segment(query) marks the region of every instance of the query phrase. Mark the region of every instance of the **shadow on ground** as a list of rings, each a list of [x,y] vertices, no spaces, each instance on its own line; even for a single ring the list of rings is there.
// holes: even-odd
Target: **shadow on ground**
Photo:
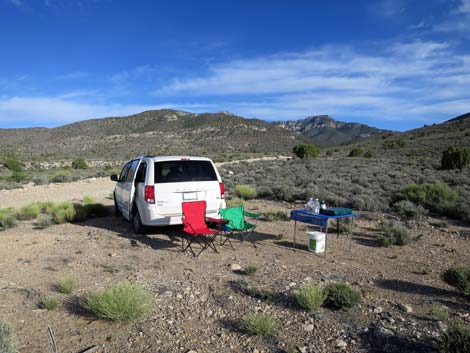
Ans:
[[[461,294],[455,291],[433,287],[427,285],[414,283],[412,282],[400,280],[394,280],[384,279],[376,282],[378,286],[382,288],[399,292],[403,292],[422,295],[433,296],[446,296],[444,297],[453,296],[461,296]]]

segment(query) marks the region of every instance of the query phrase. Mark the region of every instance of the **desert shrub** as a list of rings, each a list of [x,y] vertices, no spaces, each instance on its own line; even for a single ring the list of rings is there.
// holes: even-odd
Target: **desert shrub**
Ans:
[[[69,170],[62,170],[57,172],[50,177],[50,182],[55,183],[63,183],[72,181],[72,176]]]
[[[6,229],[15,227],[17,224],[17,220],[14,209],[10,208],[6,208],[4,209],[0,209],[0,230],[4,230]]]
[[[244,205],[244,200],[238,197],[234,197],[226,201],[227,207],[234,207]]]
[[[54,207],[52,211],[52,217],[55,222],[59,224],[70,222],[74,221],[76,216],[76,210],[74,206],[71,202],[67,201],[62,203],[55,206]]]
[[[298,158],[303,159],[314,158],[318,157],[318,156],[320,152],[319,148],[316,145],[312,144],[301,144],[299,145],[298,145],[293,148],[293,152]]]
[[[85,197],[84,195],[83,201],[82,199],[83,204],[87,205],[91,204],[95,204],[96,202],[96,201],[92,196],[86,195]]]
[[[334,152],[332,149],[328,149],[326,152],[326,156],[332,156]]]
[[[411,236],[410,232],[404,225],[399,222],[391,221],[386,221],[381,224],[382,230],[384,234],[377,239],[378,245],[387,247],[393,245],[405,245],[411,243]]]
[[[138,285],[132,284],[122,283],[114,286],[109,289],[102,290],[87,294],[81,301],[82,306],[88,311],[96,316],[96,317],[113,321],[126,321],[138,319],[150,311],[152,307],[152,294]]]
[[[59,303],[56,299],[52,298],[50,298],[43,300],[41,303],[41,308],[48,309],[46,310],[52,311],[58,308],[59,304]]]
[[[3,353],[13,353],[17,352],[15,345],[14,345],[12,336],[13,332],[11,328],[7,325],[3,323],[0,322],[0,352]]]
[[[326,295],[325,306],[326,306],[335,310],[352,308],[354,306],[359,302],[361,295],[360,293],[356,291],[349,285],[345,283],[330,283],[325,287]]]
[[[257,196],[256,189],[253,187],[249,185],[236,185],[234,191],[235,195],[245,200],[252,199],[256,197]]]
[[[385,141],[382,145],[383,148],[388,149],[398,149],[403,148],[406,146],[406,142],[402,139],[397,139],[399,140],[391,140]]]
[[[29,180],[29,176],[25,171],[21,170],[17,171],[14,171],[12,175],[7,179],[10,181],[20,183]]]
[[[440,353],[470,353],[470,329],[468,326],[460,325],[452,325],[447,331],[443,333],[441,337],[440,348]]]
[[[72,168],[77,169],[87,169],[88,167],[87,163],[84,158],[78,158],[72,162]]]
[[[40,214],[37,218],[35,224],[38,228],[44,229],[47,228],[52,225],[52,217],[46,214]]]
[[[269,221],[289,221],[290,219],[290,217],[288,213],[284,211],[265,211],[261,214]]]
[[[466,166],[470,164],[470,147],[451,146],[442,153],[441,166],[442,169],[462,169]]]
[[[103,204],[99,203],[86,203],[84,204],[75,204],[74,206],[76,214],[74,218],[75,221],[84,221],[90,218],[95,217],[103,217],[107,215],[107,210],[105,206]]]
[[[438,303],[433,303],[431,307],[431,315],[435,321],[446,321],[450,316],[449,310],[445,307],[442,305]]]
[[[425,211],[422,206],[418,205],[416,205],[412,202],[408,200],[401,200],[393,205],[393,211],[397,213],[401,218],[408,219],[416,219],[421,217]]]
[[[244,317],[241,322],[241,327],[247,332],[251,334],[256,335],[263,337],[268,337],[273,335],[277,326],[277,322],[274,317],[268,314],[261,314],[255,313],[257,314],[249,314]]]
[[[439,182],[434,183],[416,184],[411,184],[404,188],[401,193],[403,198],[413,202],[418,205],[420,205],[432,211],[440,213],[445,213],[455,205],[458,199],[458,193],[447,186],[449,185]]]
[[[359,157],[363,156],[364,152],[362,148],[355,148],[351,150],[349,154],[349,157]]]
[[[243,274],[250,275],[252,275],[256,273],[257,271],[257,267],[252,265],[247,267],[243,270]]]
[[[441,278],[448,284],[456,288],[465,294],[470,296],[470,266],[460,266],[456,267],[452,267],[448,269],[442,273]]]
[[[367,158],[371,158],[375,157],[375,153],[371,150],[368,150],[364,153],[364,157]]]
[[[322,287],[317,284],[311,282],[306,284],[299,289],[294,291],[294,294],[299,305],[310,311],[315,311],[319,309],[324,303],[326,299],[327,294],[323,287]]]
[[[57,283],[57,289],[60,293],[67,294],[71,294],[77,290],[79,286],[79,280],[77,277],[71,276],[67,276],[65,277],[60,279]]]
[[[17,172],[22,171],[22,167],[19,161],[15,159],[9,158],[11,159],[5,159],[3,163],[6,168],[14,172]]]
[[[34,203],[33,204],[27,205],[20,208],[16,213],[19,220],[27,220],[36,219],[39,215],[41,210],[39,205]]]
[[[38,207],[39,205],[40,211],[40,212],[48,215],[52,215],[53,211],[56,206],[54,202],[50,201],[46,201],[42,202],[37,202]]]

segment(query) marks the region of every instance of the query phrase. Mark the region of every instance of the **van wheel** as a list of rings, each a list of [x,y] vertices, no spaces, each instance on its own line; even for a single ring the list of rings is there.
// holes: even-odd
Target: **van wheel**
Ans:
[[[121,213],[118,206],[115,194],[113,194],[114,196],[114,212],[116,217],[120,217],[121,215]]]
[[[144,233],[145,228],[141,221],[140,215],[137,209],[134,212],[134,214],[132,220],[132,227],[134,234],[139,235],[143,235]]]

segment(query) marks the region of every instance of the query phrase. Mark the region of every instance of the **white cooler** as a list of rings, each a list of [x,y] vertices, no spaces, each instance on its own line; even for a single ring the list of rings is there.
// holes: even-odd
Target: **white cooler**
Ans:
[[[325,233],[316,231],[311,231],[313,232],[307,232],[309,248],[309,251],[316,253],[320,253],[325,251],[326,235]]]

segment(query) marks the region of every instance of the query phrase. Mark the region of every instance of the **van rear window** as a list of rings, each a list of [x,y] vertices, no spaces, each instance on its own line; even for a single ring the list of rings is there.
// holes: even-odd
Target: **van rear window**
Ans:
[[[189,182],[194,181],[217,181],[217,175],[211,162],[207,161],[164,161],[162,162],[155,162],[155,183]]]

